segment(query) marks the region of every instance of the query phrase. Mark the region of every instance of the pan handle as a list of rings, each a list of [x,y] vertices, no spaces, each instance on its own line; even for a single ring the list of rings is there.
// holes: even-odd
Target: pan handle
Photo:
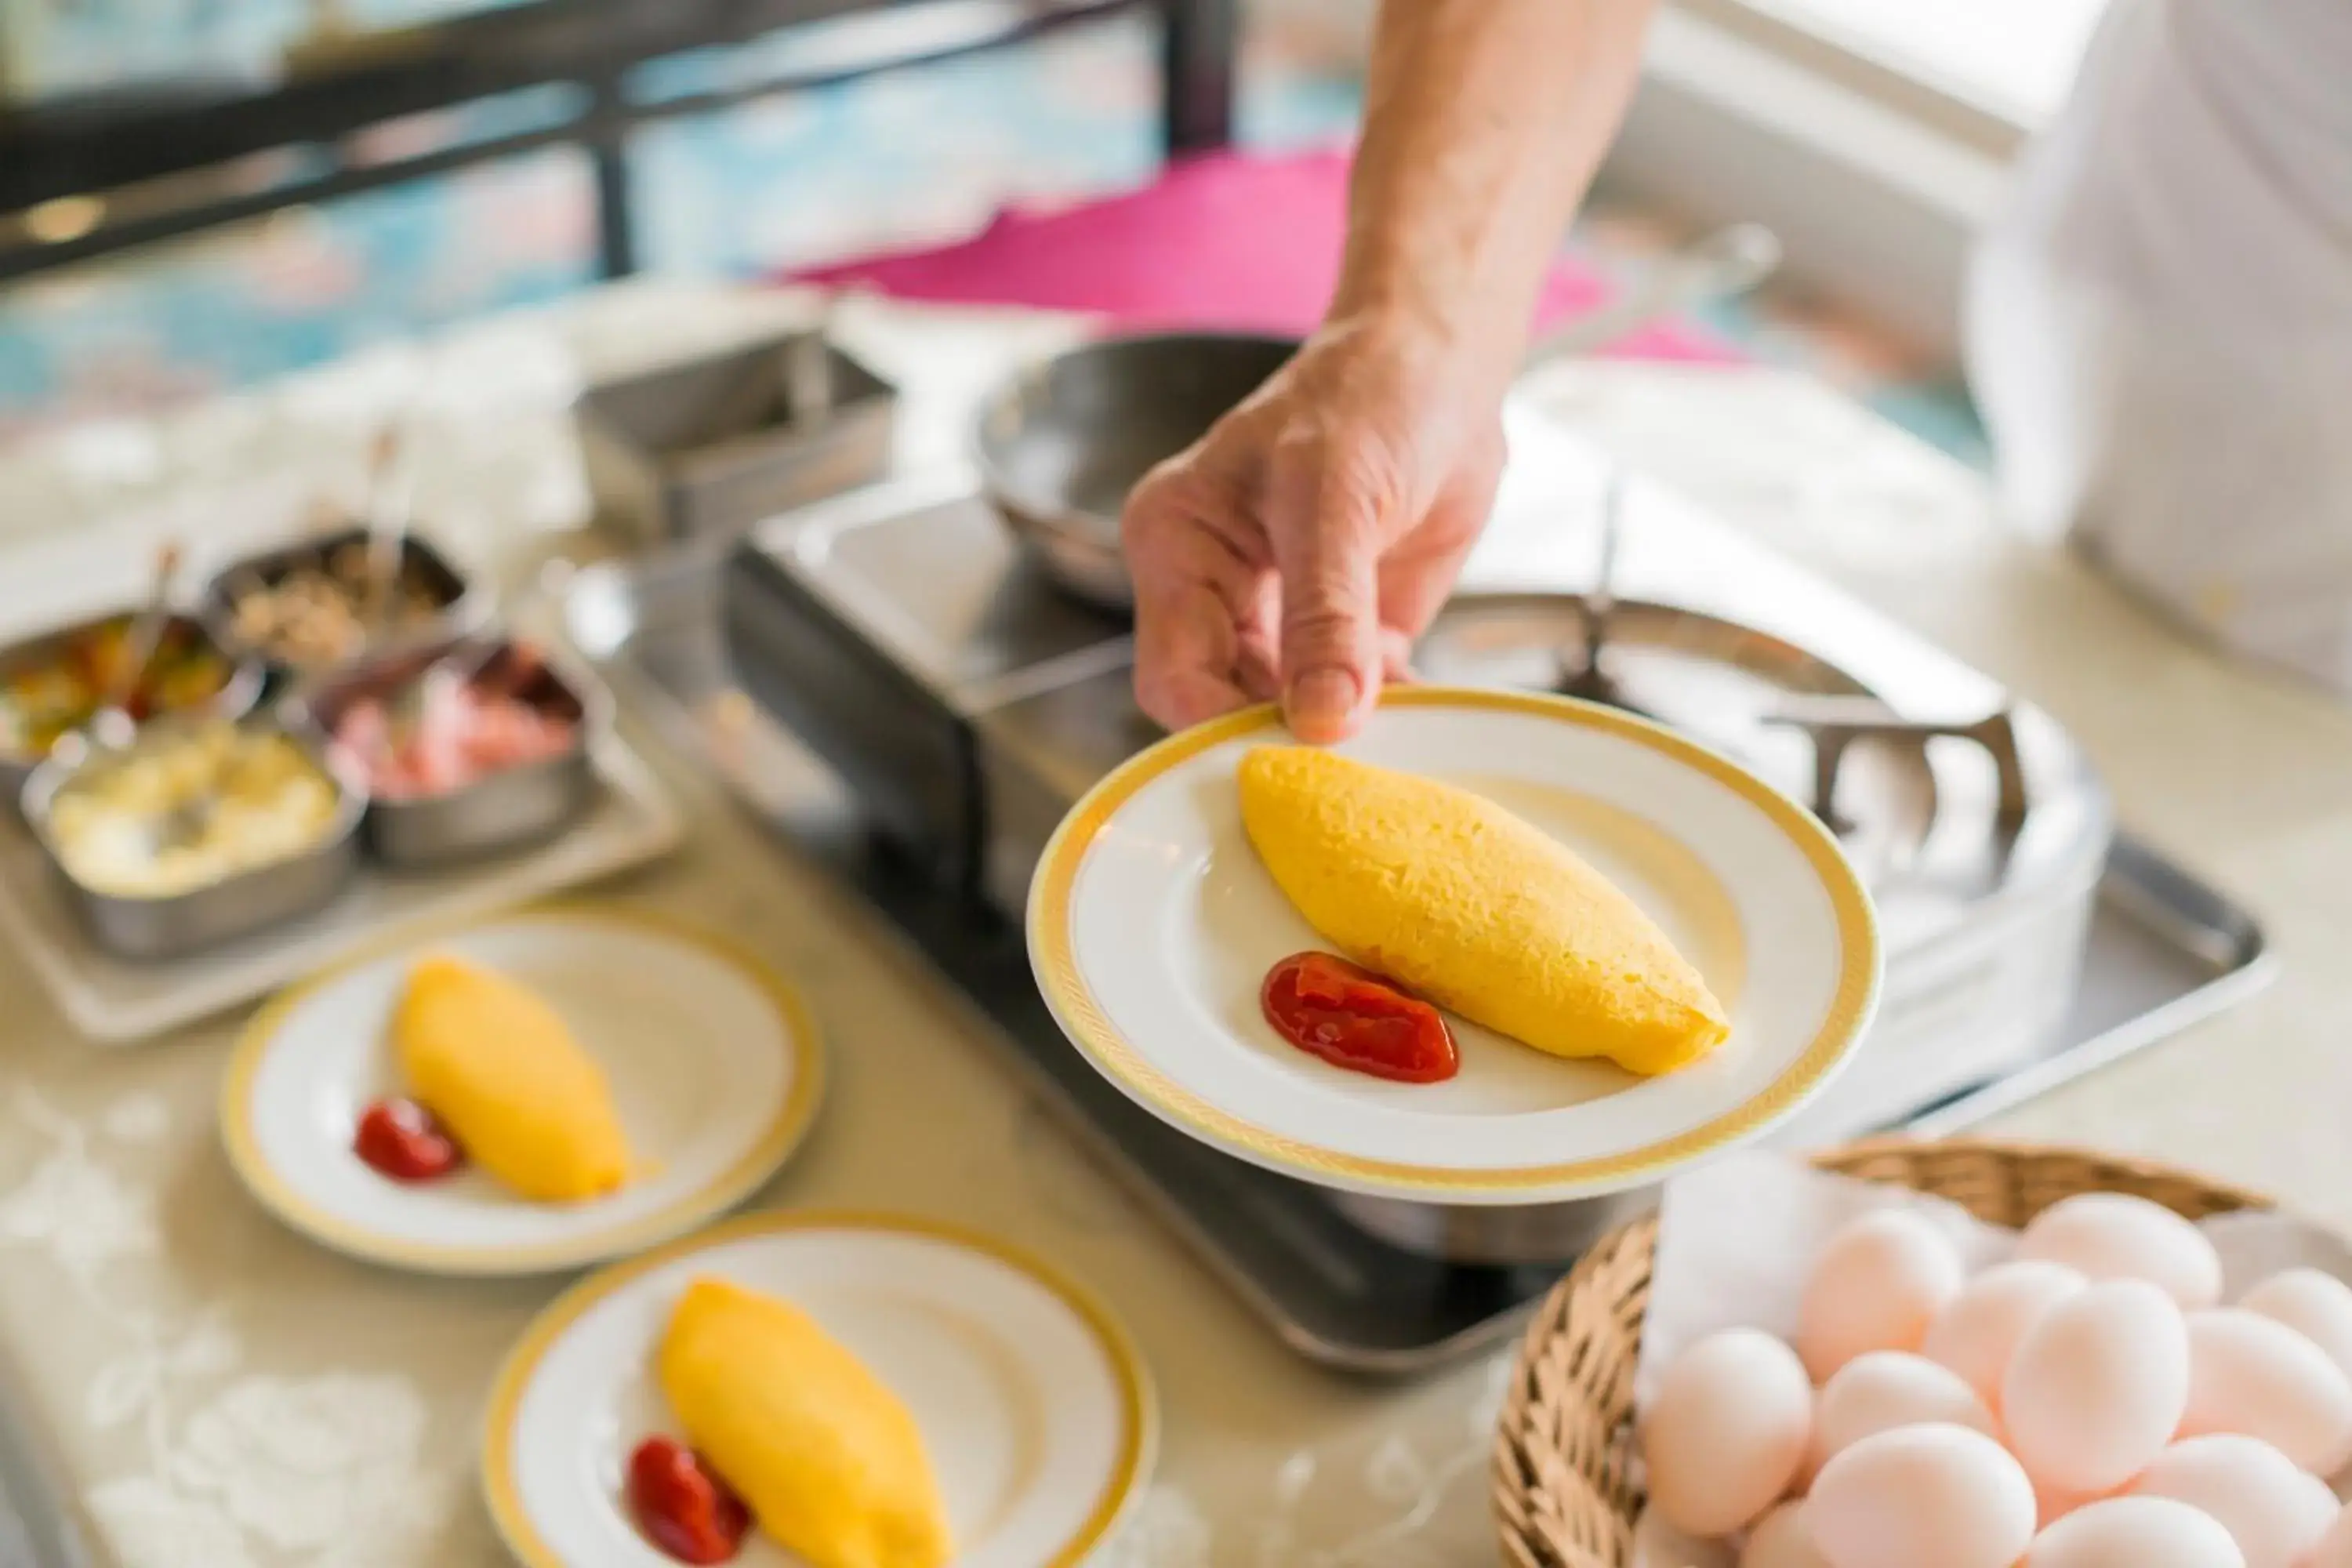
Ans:
[[[1720,229],[1662,260],[1614,300],[1597,310],[1573,319],[1535,342],[1522,360],[1521,374],[1552,362],[1594,352],[1661,317],[1683,311],[1707,300],[1741,294],[1754,287],[1778,267],[1783,252],[1775,234],[1759,224],[1743,223]]]
[[[1816,763],[1814,811],[1822,820],[1835,826],[1832,805],[1840,768],[1849,744],[1857,740],[1878,738],[1921,741],[1940,737],[1965,739],[1983,747],[1996,764],[1999,790],[1995,821],[2003,831],[2013,834],[2022,826],[2030,807],[2029,789],[2012,710],[2005,701],[1981,715],[1921,720],[1903,719],[1874,698],[1804,697],[1788,699],[1764,721],[1805,732],[1813,743]]]

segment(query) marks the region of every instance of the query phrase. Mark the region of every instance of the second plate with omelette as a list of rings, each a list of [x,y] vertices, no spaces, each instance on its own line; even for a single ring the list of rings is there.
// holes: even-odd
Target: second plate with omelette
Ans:
[[[582,903],[506,915],[335,972],[282,995],[250,1024],[225,1078],[220,1116],[231,1163],[261,1204],[317,1241],[375,1262],[451,1275],[518,1275],[564,1269],[628,1253],[704,1223],[751,1194],[795,1149],[821,1099],[824,1061],[815,1026],[793,993],[757,961],[718,938],[638,912]]]
[[[1766,1131],[1824,1087],[1857,1043],[1875,1004],[1882,960],[1868,897],[1832,837],[1804,809],[1706,748],[1623,712],[1549,696],[1419,687],[1392,690],[1360,736],[1329,757],[1263,752],[1293,743],[1271,709],[1252,710],[1171,737],[1113,772],[1073,810],[1042,857],[1027,911],[1031,961],[1058,1022],[1100,1070],[1161,1118],[1237,1156],[1328,1186],[1380,1196],[1449,1204],[1543,1204],[1636,1186]],[[1276,1031],[1264,1006],[1269,972],[1288,955],[1343,954],[1446,1006],[1459,1068],[1436,1081],[1393,1081],[1335,1065]],[[1410,883],[1418,905],[1381,910],[1389,882]],[[1537,960],[1523,931],[1569,932]],[[1241,775],[1253,752],[1251,817],[1245,827]]]

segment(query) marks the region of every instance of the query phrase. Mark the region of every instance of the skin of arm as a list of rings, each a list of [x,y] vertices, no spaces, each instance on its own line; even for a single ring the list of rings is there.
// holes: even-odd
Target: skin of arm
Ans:
[[[1347,248],[1328,318],[1335,322],[1369,321],[1424,336],[1500,384],[1516,366],[1544,274],[1622,118],[1637,77],[1650,0],[1386,0],[1380,11],[1368,77],[1365,130],[1351,177]]]
[[[1173,728],[1251,702],[1279,698],[1292,729],[1308,741],[1334,741],[1352,731],[1444,600],[1490,508],[1502,458],[1499,405],[1521,355],[1544,273],[1622,116],[1636,79],[1650,0],[1383,0],[1369,72],[1366,127],[1351,176],[1348,236],[1339,282],[1324,321],[1286,367],[1189,451],[1154,471],[1129,501],[1124,531],[1137,595],[1137,696],[1149,714]]]

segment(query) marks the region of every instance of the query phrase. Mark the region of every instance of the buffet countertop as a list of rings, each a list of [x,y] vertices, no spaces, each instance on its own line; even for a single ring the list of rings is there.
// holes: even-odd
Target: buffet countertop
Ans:
[[[99,1563],[128,1568],[459,1568],[504,1561],[472,1488],[475,1434],[488,1376],[509,1343],[562,1282],[437,1281],[343,1261],[278,1226],[236,1186],[215,1135],[215,1088],[238,1015],[142,1045],[101,1050],[78,1038],[16,956],[0,952],[0,1377]],[[2286,962],[2281,982],[2246,1006],[2005,1117],[1995,1131],[2161,1155],[2275,1194],[2316,1219],[2352,1231],[2352,1151],[2336,1108],[2352,1103],[2352,711],[2189,643],[2070,561],[2002,537],[1980,479],[1816,384],[1778,373],[1597,363],[1556,369],[1537,388],[1548,408],[1646,469],[1855,590],[2057,712],[2106,769],[2127,825],[2250,905]],[[1166,1431],[1157,1481],[1107,1561],[1131,1568],[1482,1562],[1493,1552],[1484,1469],[1499,1360],[1403,1387],[1339,1381],[1286,1352],[1044,1120],[937,985],[876,940],[850,902],[676,766],[667,773],[696,826],[677,856],[604,892],[748,937],[805,991],[832,1047],[834,1083],[814,1137],[755,1204],[851,1203],[957,1219],[1028,1244],[1096,1286],[1131,1326],[1160,1384]],[[803,297],[633,282],[152,421],[124,421],[0,458],[0,633],[137,592],[152,541],[170,530],[206,542],[281,530],[320,489],[351,490],[384,410],[404,405],[427,432],[419,510],[450,550],[511,585],[550,557],[594,551],[565,405],[579,380],[806,315]],[[961,410],[1003,363],[1075,335],[1071,321],[848,302],[836,331],[904,386],[899,458],[912,467],[955,455]]]

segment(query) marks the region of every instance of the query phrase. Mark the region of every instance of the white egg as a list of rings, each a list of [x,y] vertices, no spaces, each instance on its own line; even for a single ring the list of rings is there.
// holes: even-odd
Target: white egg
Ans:
[[[1922,1356],[1902,1352],[1871,1352],[1851,1361],[1824,1384],[1816,1402],[1812,1463],[1817,1466],[1858,1440],[1895,1427],[1938,1422],[1966,1426],[1990,1436],[1998,1436],[1990,1413],[1958,1373]]]
[[[1800,1470],[1810,1444],[1813,1392],[1795,1354],[1780,1341],[1759,1331],[1739,1328],[1710,1335],[1689,1347],[1669,1365],[1640,1425],[1652,1507],[1676,1528],[1698,1536],[1722,1536],[1745,1526],[1782,1497]]]
[[[1783,1503],[1757,1522],[1747,1537],[1738,1562],[1738,1568],[1828,1568],[1802,1520],[1803,1502],[1794,1500]]]
[[[2135,1495],[2171,1498],[2200,1510],[2222,1524],[2238,1545],[2248,1568],[2292,1568],[2326,1531],[2338,1512],[2336,1497],[2322,1481],[2303,1471],[2277,1449],[2255,1438],[2235,1435],[2214,1435],[2185,1439],[2158,1456],[2133,1486]]]
[[[2096,1494],[2120,1488],[2147,1466],[2172,1439],[2189,1401],[2189,1334],[2180,1310],[2163,1289],[2141,1279],[2116,1279],[2092,1285],[2051,1308],[2023,1337],[2004,1377],[2000,1407],[2010,1444],[2037,1485],[2052,1492]]]
[[[1932,1322],[1921,1348],[1923,1354],[1962,1376],[1989,1408],[1997,1412],[2001,1380],[2017,1345],[2026,1332],[2051,1307],[2083,1289],[2087,1282],[2082,1274],[2063,1265],[2042,1260],[2022,1260],[1999,1264],[1970,1279]]]
[[[2073,1268],[2094,1282],[2116,1279],[2145,1279],[2163,1287],[2185,1311],[2210,1307],[2221,1300],[2222,1268],[2212,1244],[2191,1222],[2155,1203],[2123,1194],[2094,1192],[2065,1198],[2036,1216],[2021,1234],[2015,1256],[2021,1259],[2052,1261]]]
[[[1829,1459],[1802,1506],[1801,1518],[1828,1568],[2009,1568],[2027,1548],[2036,1526],[2032,1487],[2015,1459],[1990,1437],[1965,1427],[1938,1424],[1897,1428],[1864,1439]]]
[[[2239,1305],[2285,1325],[2312,1341],[2352,1379],[2352,1287],[2333,1276],[2312,1268],[2292,1268],[2273,1276],[2245,1294]]]
[[[1916,1351],[1934,1318],[1962,1287],[1964,1268],[1956,1247],[1934,1223],[1908,1208],[1874,1210],[1847,1224],[1832,1236],[1815,1262],[1801,1300],[1796,1345],[1807,1369],[1817,1382],[1825,1381],[1855,1356],[1879,1350]]]
[[[2039,1535],[2024,1561],[2023,1568],[2246,1568],[2245,1562],[2225,1528],[2198,1510],[2169,1499],[2126,1497],[2098,1501],[2071,1513]]]
[[[2352,1568],[2352,1506],[2348,1506],[2337,1514],[2333,1523],[2297,1566],[2297,1568]]]
[[[2190,1373],[2189,1395],[2179,1428],[2180,1436],[2234,1432],[2263,1439],[2305,1470],[2330,1475],[2352,1457],[2352,1381],[2310,1340],[2270,1318],[2242,1309],[2218,1309],[2189,1314],[2187,1324]]]

